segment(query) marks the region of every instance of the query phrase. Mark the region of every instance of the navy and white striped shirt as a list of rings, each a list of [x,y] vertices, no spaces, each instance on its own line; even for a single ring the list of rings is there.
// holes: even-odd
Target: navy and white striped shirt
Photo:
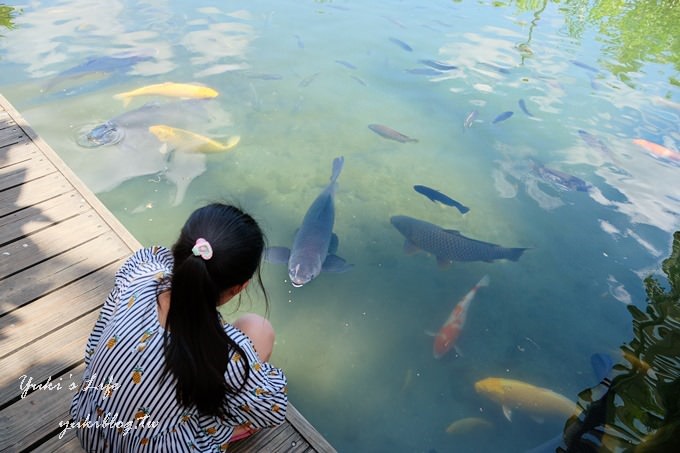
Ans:
[[[259,359],[249,338],[234,326],[224,322],[225,333],[244,349],[250,368],[249,377],[240,394],[228,397],[228,412],[236,418],[230,422],[199,414],[195,407],[183,407],[177,402],[175,380],[171,375],[161,380],[165,365],[163,345],[164,330],[157,317],[157,294],[168,289],[174,261],[169,250],[163,247],[143,248],[133,254],[116,273],[114,287],[107,298],[87,343],[83,384],[74,397],[71,408],[74,427],[83,446],[88,452],[133,452],[146,451],[189,452],[217,452],[225,450],[236,425],[246,423],[255,428],[275,426],[284,422],[287,405],[287,381],[282,371]],[[232,350],[225,375],[226,382],[234,388],[240,388],[243,383],[245,360],[236,352]]]

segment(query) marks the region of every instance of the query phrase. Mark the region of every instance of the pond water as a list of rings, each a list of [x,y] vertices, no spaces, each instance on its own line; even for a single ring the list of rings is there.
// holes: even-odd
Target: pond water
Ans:
[[[653,6],[624,2],[468,1],[231,1],[116,1],[75,0],[16,3],[10,19],[0,20],[0,90],[142,243],[170,245],[189,212],[212,199],[237,202],[263,223],[270,245],[290,246],[307,208],[328,183],[334,157],[345,156],[335,198],[338,255],[354,266],[348,273],[324,273],[299,289],[291,285],[285,266],[265,263],[263,271],[278,339],[273,361],[289,375],[291,401],[339,451],[471,452],[524,451],[561,433],[564,416],[516,411],[509,422],[500,405],[475,390],[475,383],[490,376],[514,379],[547,388],[574,401],[580,390],[598,383],[589,360],[596,351],[612,354],[632,335],[627,305],[645,306],[642,278],[657,271],[680,224],[680,128],[679,49],[671,47],[679,11],[662,2]],[[439,267],[433,255],[404,253],[404,237],[389,221],[395,215],[410,216],[485,242],[527,249],[518,260],[474,261]],[[432,337],[462,298],[486,274],[491,282],[476,293],[456,347],[435,360]],[[156,138],[147,128],[156,122],[187,130],[223,143],[237,135],[241,141],[227,152],[191,153]],[[162,96],[132,96],[128,105],[116,94],[163,82],[202,84],[219,92],[216,98],[192,103]],[[84,134],[99,124],[141,107],[152,101],[152,122],[132,116],[115,146],[82,146]],[[470,208],[468,213],[430,200],[413,189],[414,184],[433,188]],[[367,126],[380,124],[415,140],[403,142],[384,137]],[[254,291],[240,309],[263,311],[262,295]],[[452,422],[474,417],[467,427]]]

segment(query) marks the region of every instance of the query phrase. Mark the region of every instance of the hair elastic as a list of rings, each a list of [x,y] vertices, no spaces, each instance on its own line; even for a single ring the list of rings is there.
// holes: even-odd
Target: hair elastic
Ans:
[[[211,246],[208,241],[203,238],[197,238],[195,245],[192,249],[192,253],[196,256],[200,256],[203,260],[207,260],[211,259],[213,255],[213,251]]]

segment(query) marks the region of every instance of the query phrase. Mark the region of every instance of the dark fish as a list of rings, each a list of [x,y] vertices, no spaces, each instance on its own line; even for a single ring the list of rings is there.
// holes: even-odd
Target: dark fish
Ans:
[[[521,109],[526,115],[530,117],[534,117],[534,115],[529,112],[523,99],[519,99],[518,103]]]
[[[421,250],[434,254],[440,266],[448,265],[453,261],[482,261],[489,262],[500,259],[505,259],[517,261],[527,248],[506,248],[498,245],[469,238],[454,230],[446,230],[431,223],[406,216],[393,216],[390,220],[392,224],[406,239],[404,246],[405,252]]]
[[[344,157],[338,157],[333,160],[331,182],[317,197],[306,212],[301,225],[296,234],[291,249],[283,247],[272,247],[267,249],[265,257],[269,262],[280,263],[287,263],[289,276],[293,286],[300,287],[317,277],[322,271],[331,272],[343,272],[349,270],[352,266],[333,253],[337,247],[337,238],[332,231],[335,217],[334,202],[334,197],[337,185],[337,179],[342,169],[344,162]]]
[[[418,61],[432,68],[442,71],[446,71],[458,69],[458,67],[453,65],[451,65],[437,61],[432,60],[428,59],[422,59]]]
[[[313,81],[319,74],[318,72],[306,77],[306,78],[300,81],[299,86],[302,87],[306,87],[310,85]]]
[[[418,75],[422,75],[437,76],[442,74],[441,72],[431,68],[415,68],[411,69],[406,69],[405,72],[412,74]]]
[[[612,153],[608,147],[602,140],[598,138],[586,131],[578,129],[578,133],[587,145],[593,148],[598,149],[611,157]]]
[[[503,74],[509,74],[511,70],[499,66],[488,63],[483,62],[479,62],[478,64],[487,68]]]
[[[498,115],[492,122],[492,124],[495,124],[503,121],[506,120],[511,117],[514,113],[511,111],[507,111]]]
[[[358,83],[364,86],[367,86],[366,82],[364,81],[360,78],[356,76],[352,75],[353,76],[349,76],[353,79]]]
[[[335,62],[350,69],[355,70],[357,69],[357,67],[349,62],[348,62],[344,60],[335,60]]]
[[[446,195],[436,190],[426,186],[420,185],[413,186],[415,191],[422,194],[428,198],[433,202],[439,202],[445,205],[455,207],[463,214],[467,213],[471,209],[452,199]]]
[[[396,38],[390,36],[389,40],[393,43],[397,45],[404,50],[409,52],[413,51],[412,47],[410,46],[406,43]]]
[[[478,115],[478,111],[476,110],[472,110],[466,117],[463,124],[465,128],[470,128],[477,117]]]
[[[397,141],[401,143],[414,142],[418,142],[418,140],[407,136],[399,132],[384,125],[378,124],[369,124],[368,127],[371,130],[384,138],[393,140]]]
[[[576,60],[570,60],[571,63],[574,64],[574,65],[592,72],[599,72],[599,70],[598,69],[581,62]]]
[[[535,161],[532,161],[532,171],[544,181],[562,190],[571,191],[580,191],[587,192],[590,186],[583,180],[577,177],[558,170],[547,167],[544,165]]]
[[[48,82],[44,89],[48,90],[65,81],[71,79],[79,78],[90,74],[101,73],[108,74],[126,71],[135,64],[153,59],[147,50],[138,54],[132,54],[128,52],[110,56],[91,57],[81,64],[61,72]]]

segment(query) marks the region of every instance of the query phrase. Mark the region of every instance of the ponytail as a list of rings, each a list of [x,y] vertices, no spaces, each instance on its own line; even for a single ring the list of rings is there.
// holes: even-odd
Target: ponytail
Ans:
[[[171,282],[171,296],[164,337],[166,371],[173,375],[177,383],[177,398],[180,404],[186,407],[196,406],[200,414],[229,418],[226,401],[229,395],[233,395],[242,389],[229,387],[224,376],[231,353],[238,352],[245,361],[241,383],[245,384],[248,378],[250,366],[242,348],[226,335],[216,308],[224,291],[249,280],[256,273],[260,283],[259,265],[264,247],[264,237],[255,220],[235,207],[221,204],[211,204],[194,212],[186,222],[177,241],[172,248],[174,265]],[[193,254],[192,249],[200,237],[207,240],[214,254],[208,259]]]

